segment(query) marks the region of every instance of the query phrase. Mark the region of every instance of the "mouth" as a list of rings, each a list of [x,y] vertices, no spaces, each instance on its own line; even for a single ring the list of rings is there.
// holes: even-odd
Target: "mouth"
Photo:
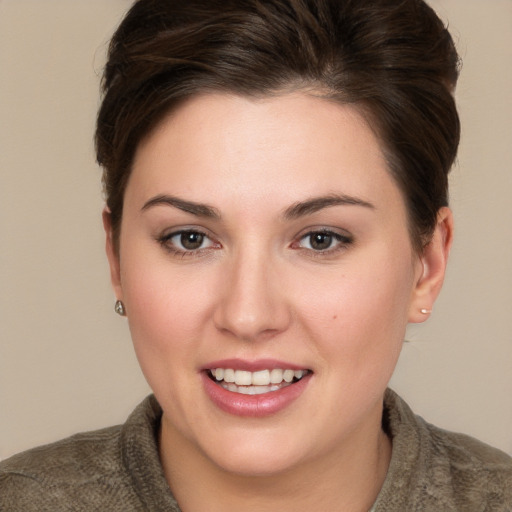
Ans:
[[[219,386],[228,391],[245,395],[257,395],[275,392],[292,385],[300,381],[304,378],[312,373],[310,369],[302,369],[298,370],[273,368],[274,369],[265,369],[254,372],[229,368],[213,368],[206,371],[208,377]]]

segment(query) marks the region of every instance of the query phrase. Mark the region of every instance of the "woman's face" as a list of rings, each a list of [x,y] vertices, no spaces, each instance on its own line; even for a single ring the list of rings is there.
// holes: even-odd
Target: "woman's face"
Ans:
[[[120,238],[120,272],[117,258],[110,254],[116,292],[125,304],[135,349],[143,371],[163,410],[163,433],[186,450],[221,468],[245,474],[271,474],[356,447],[380,426],[383,394],[398,359],[406,324],[418,308],[417,290],[424,264],[411,248],[403,197],[389,173],[376,137],[355,109],[296,92],[269,99],[252,100],[230,95],[206,95],[189,100],[171,115],[139,146],[126,192]]]

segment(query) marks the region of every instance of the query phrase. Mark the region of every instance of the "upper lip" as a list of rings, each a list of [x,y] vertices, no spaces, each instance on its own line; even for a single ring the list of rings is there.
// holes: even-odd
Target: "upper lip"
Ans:
[[[248,360],[236,358],[226,359],[213,361],[206,364],[201,367],[201,371],[218,368],[227,368],[235,370],[241,370],[253,372],[264,370],[281,369],[302,370],[309,369],[305,366],[285,361],[273,359],[266,359]]]

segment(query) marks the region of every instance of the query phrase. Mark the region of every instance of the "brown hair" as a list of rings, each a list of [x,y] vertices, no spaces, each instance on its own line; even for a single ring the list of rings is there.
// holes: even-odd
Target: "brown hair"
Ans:
[[[353,104],[365,117],[380,139],[392,173],[405,198],[413,244],[418,251],[427,243],[435,226],[438,209],[448,203],[448,174],[457,153],[460,128],[453,92],[457,80],[459,60],[450,34],[432,9],[420,0],[137,0],[129,11],[112,38],[102,84],[104,96],[98,116],[96,135],[97,161],[104,167],[103,181],[116,241],[119,234],[124,194],[134,154],[139,143],[171,109],[186,98],[209,91],[220,91],[249,96],[264,96],[290,89],[313,89],[322,95],[340,102]]]

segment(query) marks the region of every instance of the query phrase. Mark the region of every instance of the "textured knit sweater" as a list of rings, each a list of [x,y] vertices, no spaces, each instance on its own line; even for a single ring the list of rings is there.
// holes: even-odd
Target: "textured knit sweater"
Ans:
[[[124,425],[77,435],[59,442],[27,451],[0,463],[0,512],[122,511],[181,512],[165,479],[159,459],[157,441],[161,410],[155,398],[151,395],[137,407]],[[376,512],[512,512],[512,458],[501,452],[465,435],[446,432],[429,424],[413,414],[409,408],[396,394],[388,390],[385,397],[383,424],[392,441],[393,446],[391,463],[384,484],[372,510]]]

